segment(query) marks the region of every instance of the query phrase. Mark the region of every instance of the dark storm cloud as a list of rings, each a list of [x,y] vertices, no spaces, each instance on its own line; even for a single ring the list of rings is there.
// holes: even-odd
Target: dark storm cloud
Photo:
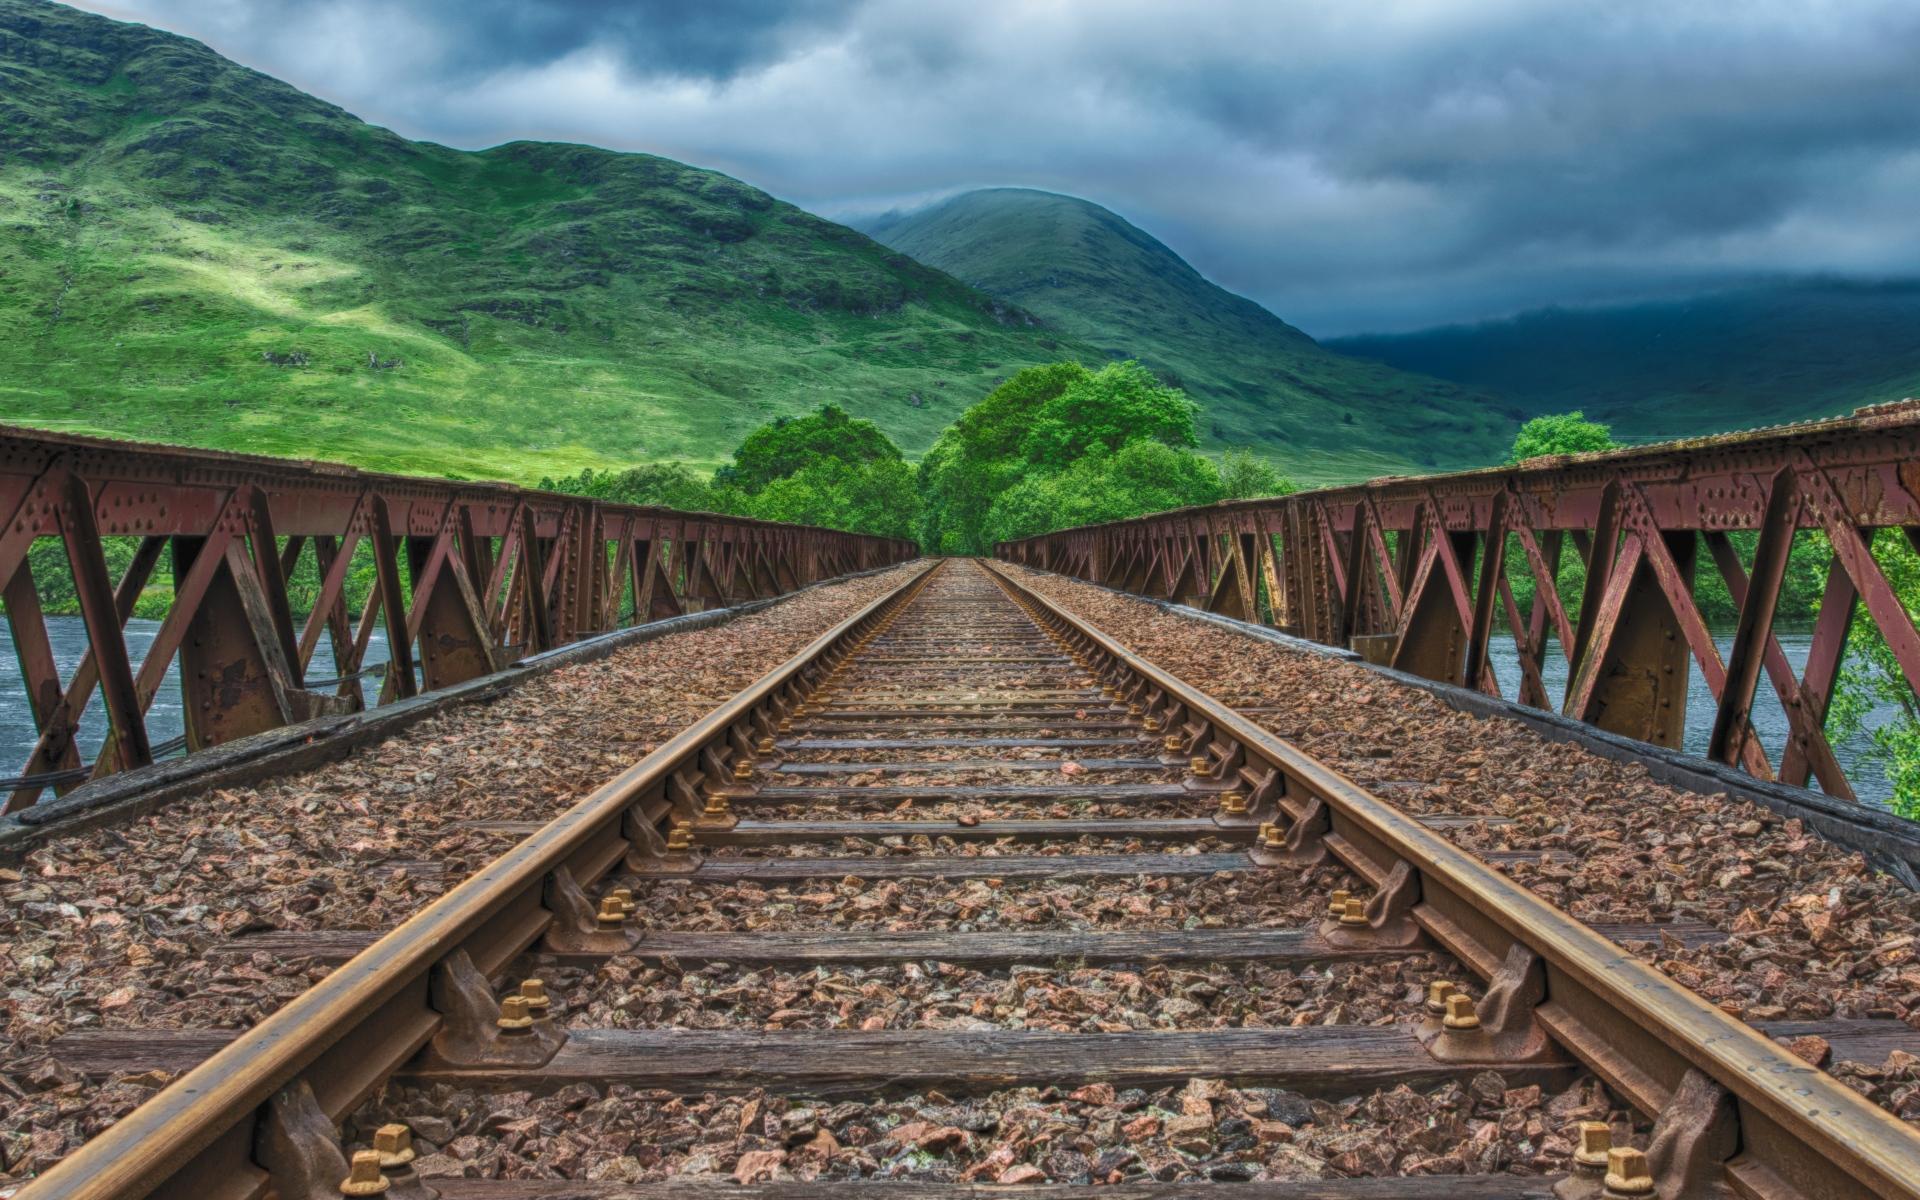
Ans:
[[[1390,327],[1805,271],[1870,277],[1920,272],[1920,7],[1909,0],[1749,1],[1738,6],[1687,0],[1384,0],[1368,5],[1231,0],[1173,4],[1133,0],[849,0],[845,3],[597,3],[590,0],[98,0],[123,14],[205,38],[218,49],[412,135],[475,146],[527,135],[651,150],[729,171],[830,216],[877,210],[989,183],[1042,187],[1090,197],[1137,221],[1215,278],[1317,332]]]

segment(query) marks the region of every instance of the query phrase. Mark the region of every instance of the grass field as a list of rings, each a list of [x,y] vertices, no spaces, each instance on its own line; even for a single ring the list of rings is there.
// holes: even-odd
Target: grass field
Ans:
[[[0,420],[89,433],[348,461],[386,469],[519,479],[665,458],[715,462],[766,418],[836,401],[917,450],[998,379],[1023,365],[1095,352],[949,277],[725,176],[656,157],[561,144],[517,143],[473,154],[405,140],[175,36],[32,0],[0,0]]]

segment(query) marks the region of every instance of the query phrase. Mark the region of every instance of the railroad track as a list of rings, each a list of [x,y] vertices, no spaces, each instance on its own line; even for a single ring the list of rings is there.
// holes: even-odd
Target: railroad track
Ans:
[[[1267,1197],[1473,1198],[1739,1195],[1777,1200],[1920,1195],[1920,1134],[1773,1041],[1811,1026],[1746,1027],[1608,940],[1716,937],[1712,929],[1581,925],[1445,839],[989,567],[953,560],[915,576],[817,641],[388,935],[284,932],[243,937],[213,953],[305,955],[341,964],[326,979],[244,1034],[191,1030],[83,1031],[55,1046],[64,1061],[101,1076],[148,1068],[183,1072],[173,1084],[19,1193],[20,1198],[309,1197],[425,1191],[478,1200],[633,1194],[658,1185],[421,1178],[405,1165],[394,1129],[367,1147],[357,1110],[384,1085],[539,1095],[622,1086],[688,1095],[753,1088],[824,1101],[904,1092],[949,1098],[1017,1087],[1057,1088],[1126,1116],[1112,1089],[1177,1089],[1196,1077],[1320,1098],[1470,1082],[1493,1070],[1511,1087],[1562,1088],[1589,1072],[1641,1116],[1640,1148],[1610,1145],[1611,1126],[1586,1124],[1574,1174],[1409,1177],[1247,1185]],[[1164,962],[1317,968],[1422,961],[1438,976],[1400,1022],[1106,1032],[1034,1030],[985,1020],[964,1028],[588,1028],[555,1013],[540,977],[603,967],[615,960],[797,971],[909,963],[998,972],[1064,962],[1079,971]],[[1025,900],[1033,928],[999,926],[970,897],[1068,881],[1115,881],[1148,911],[1189,889],[1239,897],[1240,924],[1137,921],[1047,910],[1040,892]],[[874,918],[806,928],[776,915],[838,893],[864,899],[932,880],[956,888],[918,929]],[[724,887],[756,889],[763,902],[730,930],[676,930],[653,918],[669,901]],[[1214,1122],[1204,1088],[1184,1116],[1189,1158],[1222,1166],[1258,1139]],[[903,1200],[952,1200],[977,1183],[822,1182],[714,1189],[800,1199],[832,1187],[901,1191]],[[1913,1036],[1895,1021],[1820,1024],[1839,1057],[1874,1058]],[[1158,1195],[1169,1189],[1116,1161],[1088,1176]],[[341,1143],[343,1120],[364,1144]]]

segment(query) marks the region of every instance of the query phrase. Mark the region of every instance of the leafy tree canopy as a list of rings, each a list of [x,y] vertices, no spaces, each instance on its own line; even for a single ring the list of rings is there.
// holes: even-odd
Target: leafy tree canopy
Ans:
[[[1199,445],[1194,423],[1198,410],[1182,391],[1162,385],[1152,373],[1135,361],[1114,363],[1074,381],[1036,409],[1019,449],[1029,464],[1044,469],[1063,469],[1097,445],[1113,451],[1134,440],[1148,440],[1183,449]]]
[[[1586,420],[1582,411],[1576,410],[1568,413],[1539,416],[1527,421],[1517,433],[1507,465],[1517,464],[1529,458],[1545,455],[1574,454],[1616,449],[1619,445],[1612,439],[1610,426]]]
[[[903,460],[900,450],[872,421],[852,418],[837,405],[829,404],[804,417],[778,417],[748,434],[734,454],[734,463],[716,472],[715,483],[734,485],[752,496],[772,482],[792,476],[826,458],[850,464]]]

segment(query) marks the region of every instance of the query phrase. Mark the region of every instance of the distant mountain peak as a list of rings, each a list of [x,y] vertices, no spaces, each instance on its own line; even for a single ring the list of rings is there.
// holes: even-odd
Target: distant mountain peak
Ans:
[[[1512,436],[1513,419],[1462,388],[1333,354],[1260,305],[1210,282],[1167,244],[1092,200],[1029,188],[997,187],[964,192],[915,210],[856,222],[877,240],[1038,315],[1051,325],[1116,357],[1134,357],[1184,388],[1203,405],[1202,428],[1215,444],[1263,445],[1305,479],[1326,479],[1481,463],[1496,459]]]

